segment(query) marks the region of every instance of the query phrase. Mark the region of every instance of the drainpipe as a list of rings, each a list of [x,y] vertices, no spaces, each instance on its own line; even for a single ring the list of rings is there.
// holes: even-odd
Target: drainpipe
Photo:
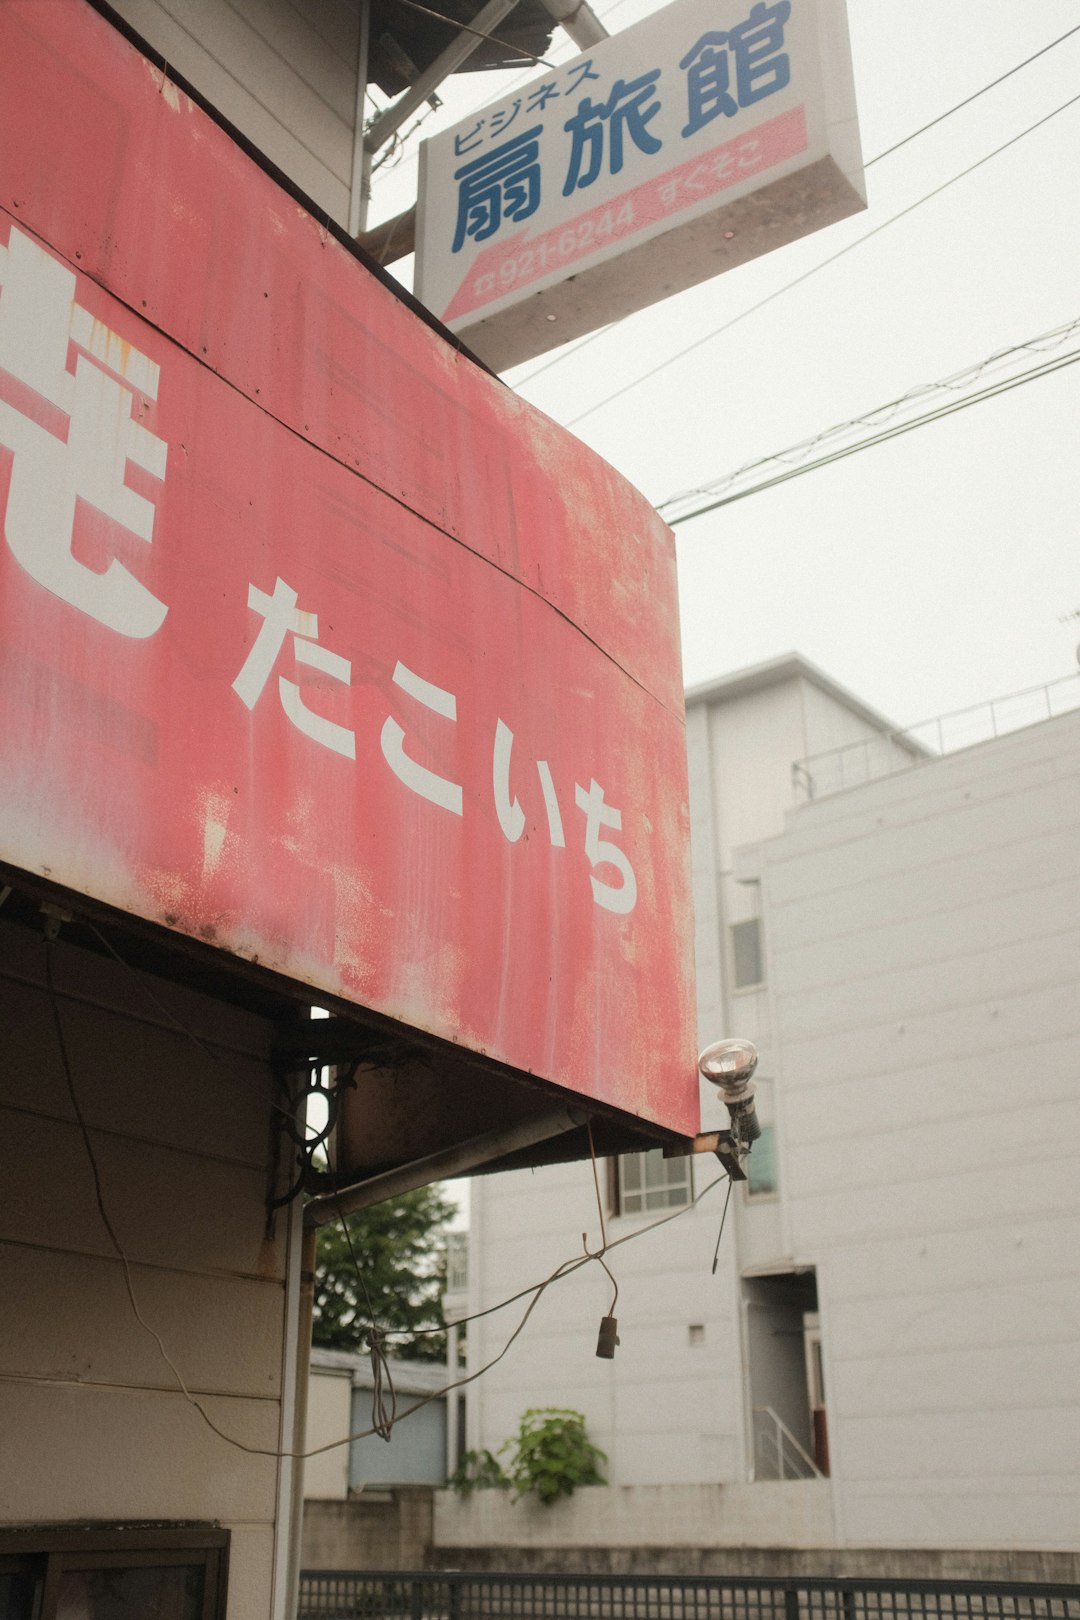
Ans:
[[[289,1573],[291,1604],[288,1613],[295,1617],[298,1601],[303,1522],[304,1492],[304,1462],[301,1454],[306,1448],[306,1437],[315,1279],[317,1232],[305,1226],[301,1251],[299,1305],[296,1332],[296,1380],[292,1448],[296,1455],[293,1461],[293,1492],[289,1533]]]
[[[278,1460],[274,1534],[274,1548],[271,1620],[289,1620],[295,1613],[294,1566],[298,1575],[298,1545],[294,1545],[298,1509],[302,1501],[302,1468],[293,1453],[297,1448],[296,1439],[298,1416],[304,1410],[306,1391],[306,1371],[301,1372],[302,1363],[307,1363],[303,1345],[304,1324],[301,1303],[303,1255],[306,1246],[299,1203],[288,1207],[284,1293],[283,1343],[278,1448],[282,1454]]]

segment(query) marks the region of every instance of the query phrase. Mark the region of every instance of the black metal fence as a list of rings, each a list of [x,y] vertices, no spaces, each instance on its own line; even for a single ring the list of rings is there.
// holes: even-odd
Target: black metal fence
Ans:
[[[307,1571],[301,1574],[298,1620],[1080,1620],[1080,1586],[1018,1583],[899,1579],[748,1578],[697,1576],[626,1576]]]

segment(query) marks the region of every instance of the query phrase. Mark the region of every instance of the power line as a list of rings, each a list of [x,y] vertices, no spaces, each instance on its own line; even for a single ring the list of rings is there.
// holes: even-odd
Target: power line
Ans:
[[[896,398],[824,430],[785,449],[744,463],[734,471],[673,495],[658,504],[659,511],[721,493],[749,474],[774,463],[791,465],[793,461],[805,460],[812,451],[828,440],[861,427],[876,428],[914,402],[944,390],[953,393],[970,386],[992,367],[1024,354],[1045,353],[1060,347],[1080,329],[1080,316],[1071,321],[1031,339],[996,351],[980,362],[965,367],[942,379],[912,388]]]
[[[1080,361],[1080,348],[1009,379],[1003,380],[959,401],[953,401],[910,421],[896,424],[849,446],[838,449],[798,467],[790,467],[783,472],[738,491],[723,495],[694,510],[666,520],[673,527],[793,479],[955,413]]]
[[[864,170],[867,170],[960,111],[1028,66],[1040,57],[1046,54],[1080,31],[1080,25],[1077,25],[1007,71],[994,80],[990,81],[975,92],[957,103],[864,163]],[[553,365],[577,351],[576,348],[561,354],[518,380],[516,387],[522,387]],[[767,303],[782,292],[799,285],[801,281],[807,279],[805,274],[795,279],[762,303]],[[604,328],[599,331],[588,335],[577,348],[579,348],[601,336],[603,332],[611,328]],[[718,335],[736,322],[730,322],[716,329],[700,341],[706,341],[709,336]],[[734,320],[741,320],[761,308],[764,304],[756,304]],[[601,405],[608,403],[619,395],[612,395],[590,410],[599,409]],[[691,351],[694,346],[684,351],[672,357],[672,361]],[[568,425],[573,425],[591,411],[571,420]],[[831,263],[833,259],[826,259],[823,264]],[[637,386],[633,382],[628,387]],[[815,273],[812,269],[807,275]],[[650,371],[647,376],[655,374]]]
[[[382,1402],[380,1369],[375,1367],[374,1425],[307,1450],[285,1449],[252,1445],[230,1434],[214,1420],[203,1401],[189,1387],[162,1336],[142,1312],[133,1279],[132,1264],[116,1232],[105,1197],[100,1164],[74,1078],[53,970],[53,941],[47,937],[45,952],[45,978],[64,1079],[91,1173],[97,1210],[122,1269],[126,1295],[134,1318],[146,1334],[152,1338],[175,1383],[176,1390],[210,1430],[231,1447],[247,1454],[281,1459],[312,1457],[376,1434],[387,1440],[396,1424],[438,1399],[477,1380],[504,1358],[523,1331],[533,1311],[549,1287],[587,1265],[597,1263],[611,1276],[603,1257],[612,1250],[640,1238],[697,1207],[705,1196],[728,1176],[719,1176],[686,1204],[608,1243],[605,1235],[600,1249],[563,1261],[548,1277],[462,1320],[460,1325],[489,1316],[529,1296],[528,1306],[500,1350],[480,1368],[431,1392],[403,1410],[397,1410],[391,1385],[388,1393],[391,1404],[387,1409]],[[213,1055],[146,987],[154,1003],[166,1011],[169,1020],[204,1052]],[[114,957],[136,980],[142,980],[138,970],[130,966],[93,924],[93,931]],[[397,1335],[371,1326],[366,1329],[371,1343],[373,1331],[385,1371],[384,1340]],[[364,1280],[344,1221],[355,1270]],[[418,1329],[415,1333],[438,1332],[443,1329]],[[371,1301],[365,1283],[364,1290],[371,1312]]]
[[[966,98],[878,154],[866,163],[867,168],[896,152],[955,113],[971,104],[990,90],[997,87],[1014,75],[1080,31],[1080,24],[1078,24]]]
[[[698,349],[715,337],[727,331],[885,230],[959,182],[1079,101],[1079,94],[1074,96],[958,173],[884,221],[737,315],[602,399],[564,424],[570,428],[658,374],[672,364]]]

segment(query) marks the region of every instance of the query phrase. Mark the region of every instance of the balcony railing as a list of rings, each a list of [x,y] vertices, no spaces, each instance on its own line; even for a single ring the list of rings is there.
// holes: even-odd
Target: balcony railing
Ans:
[[[784,1480],[824,1478],[822,1471],[781,1418],[770,1406],[753,1408],[755,1461],[754,1466],[754,1479]]]
[[[796,803],[806,803],[908,769],[937,760],[946,755],[1011,733],[1080,708],[1080,673],[935,718],[904,729],[875,733],[843,746],[795,761],[792,772]]]

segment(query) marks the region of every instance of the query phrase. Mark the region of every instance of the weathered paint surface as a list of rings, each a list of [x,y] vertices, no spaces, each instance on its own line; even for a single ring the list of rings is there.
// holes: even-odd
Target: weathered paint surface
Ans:
[[[491,380],[418,320],[82,0],[3,0],[0,28],[0,858],[675,1130],[696,1129],[683,716],[672,537],[641,497],[588,450]]]

